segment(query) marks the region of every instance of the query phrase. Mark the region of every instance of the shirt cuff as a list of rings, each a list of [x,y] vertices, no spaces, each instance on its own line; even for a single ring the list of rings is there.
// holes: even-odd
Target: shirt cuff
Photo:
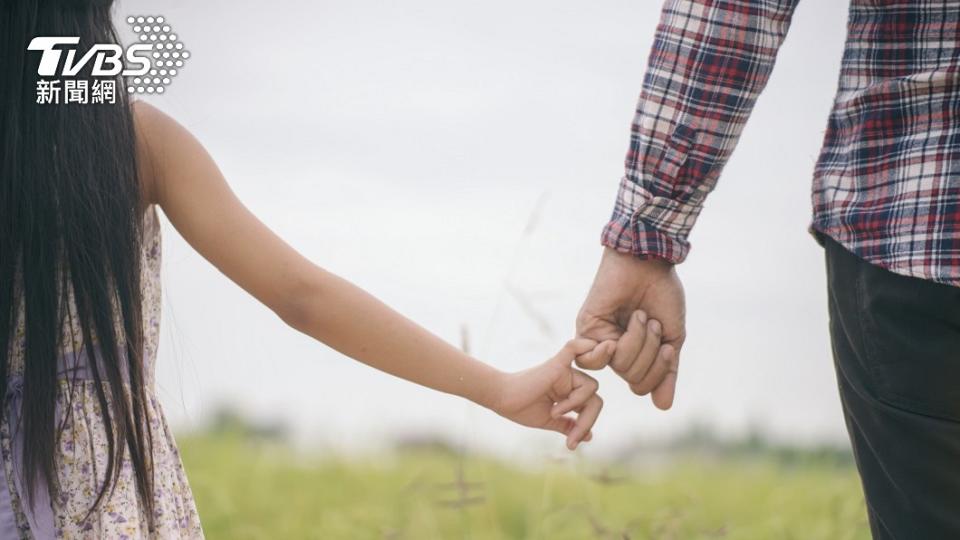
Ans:
[[[676,264],[684,261],[690,250],[690,244],[687,238],[702,208],[701,204],[690,202],[682,203],[670,198],[656,196],[628,178],[623,178],[612,218],[603,231],[601,243],[619,252],[631,254],[642,259],[658,258]]]

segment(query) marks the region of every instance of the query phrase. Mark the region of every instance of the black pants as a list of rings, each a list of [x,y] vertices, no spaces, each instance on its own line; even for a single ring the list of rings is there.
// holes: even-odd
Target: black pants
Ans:
[[[843,410],[867,502],[870,525],[875,539],[919,539],[923,540],[960,539],[960,288],[895,274],[863,261],[829,238],[824,238],[828,276],[830,329]]]

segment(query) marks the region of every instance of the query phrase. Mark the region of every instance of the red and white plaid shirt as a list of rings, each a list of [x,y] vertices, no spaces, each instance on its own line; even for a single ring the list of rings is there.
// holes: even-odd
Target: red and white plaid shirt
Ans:
[[[960,0],[852,0],[839,87],[814,175],[812,230],[828,235],[865,260],[898,273],[960,286]],[[633,127],[626,168],[613,216],[603,233],[602,243],[619,251],[680,263],[689,251],[688,235],[709,192],[713,189],[772,70],[778,48],[785,38],[797,0],[667,0],[658,26]]]

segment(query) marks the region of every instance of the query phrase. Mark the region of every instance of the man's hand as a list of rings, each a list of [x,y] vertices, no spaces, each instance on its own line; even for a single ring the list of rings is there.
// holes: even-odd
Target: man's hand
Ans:
[[[577,335],[600,342],[616,341],[626,334],[631,334],[631,339],[623,341],[615,347],[600,347],[577,357],[577,364],[584,369],[600,369],[608,365],[630,384],[631,389],[640,396],[652,392],[653,403],[664,411],[673,405],[680,353],[685,337],[685,303],[682,285],[672,265],[660,259],[643,260],[628,254],[605,248],[595,280],[577,318]],[[639,309],[644,313],[633,313]]]

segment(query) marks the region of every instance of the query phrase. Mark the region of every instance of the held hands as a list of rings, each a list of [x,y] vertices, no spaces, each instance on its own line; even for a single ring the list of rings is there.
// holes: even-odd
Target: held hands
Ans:
[[[580,368],[595,370],[610,366],[637,395],[651,394],[653,402],[659,409],[670,409],[674,400],[680,351],[686,336],[684,290],[672,264],[656,259],[644,260],[606,248],[595,280],[577,318],[577,338],[571,341],[554,357],[541,365],[519,373],[504,375],[491,409],[503,416],[522,425],[556,431],[567,436],[567,448],[574,450],[580,443],[592,439],[591,430],[599,415],[603,402],[597,393],[598,381],[571,366],[574,361]]]
[[[611,339],[600,342],[586,338],[579,338],[569,341],[557,355],[540,365],[524,371],[504,375],[491,408],[499,414],[521,425],[554,431],[566,435],[566,445],[572,451],[582,442],[592,440],[591,430],[601,411],[604,402],[597,393],[598,384],[595,379],[573,367],[572,363],[581,359],[609,359],[609,366],[629,383],[635,393],[644,394],[654,389],[669,373],[674,350],[671,345],[662,345],[660,321],[649,319],[643,311],[636,311],[630,315],[626,331],[617,340]]]

